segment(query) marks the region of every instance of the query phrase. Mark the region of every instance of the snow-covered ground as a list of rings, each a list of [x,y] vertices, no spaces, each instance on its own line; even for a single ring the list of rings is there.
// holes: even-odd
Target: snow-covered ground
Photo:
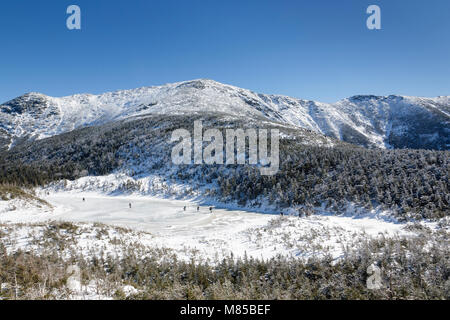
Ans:
[[[94,228],[96,222],[114,226],[129,228],[133,230],[122,239],[131,243],[136,242],[150,248],[170,248],[180,259],[189,260],[193,258],[213,261],[232,255],[236,257],[250,257],[267,259],[280,255],[302,258],[330,254],[335,258],[339,258],[345,246],[351,246],[357,242],[370,237],[402,235],[409,235],[404,224],[389,222],[381,218],[365,216],[361,217],[322,215],[315,215],[308,217],[281,216],[239,210],[214,208],[211,214],[208,207],[203,206],[197,211],[197,203],[190,201],[173,200],[144,196],[108,196],[97,193],[59,192],[42,197],[53,206],[53,210],[28,207],[24,208],[18,207],[0,210],[0,223],[12,224],[25,223],[40,223],[50,221],[69,221],[77,223],[89,223],[82,228]],[[100,248],[104,251],[115,251],[110,242],[94,236],[79,237],[79,247],[84,251],[91,251]],[[23,230],[17,234],[17,246],[24,249],[31,245],[32,239],[28,227],[22,226]]]

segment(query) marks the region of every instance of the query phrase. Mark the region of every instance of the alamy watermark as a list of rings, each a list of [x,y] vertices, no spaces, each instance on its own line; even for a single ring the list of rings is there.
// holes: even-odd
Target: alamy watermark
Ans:
[[[366,25],[369,30],[381,30],[381,8],[377,5],[371,5],[366,8],[366,13],[371,15],[366,19]],[[81,8],[77,5],[71,5],[67,7],[66,14],[70,15],[66,21],[66,25],[69,30],[81,30]]]
[[[178,129],[172,132],[170,143],[182,140],[173,147],[171,156],[173,164],[224,164],[228,165],[239,164],[243,165],[247,163],[251,165],[260,165],[260,171],[262,175],[275,175],[279,169],[279,129],[270,129],[270,156],[268,150],[268,129],[224,129],[225,133],[225,157],[224,154],[224,136],[222,131],[218,129],[209,129],[203,132],[203,125],[202,121],[194,121],[193,140],[191,133],[186,129]],[[204,146],[205,142],[210,144]]]
[[[66,13],[71,15],[67,18],[66,23],[66,27],[70,30],[80,30],[81,28],[81,10],[79,6],[77,5],[71,5],[67,7]]]
[[[366,19],[366,25],[369,30],[380,30],[381,28],[381,10],[379,6],[377,5],[371,5],[367,8],[366,13],[371,15]]]

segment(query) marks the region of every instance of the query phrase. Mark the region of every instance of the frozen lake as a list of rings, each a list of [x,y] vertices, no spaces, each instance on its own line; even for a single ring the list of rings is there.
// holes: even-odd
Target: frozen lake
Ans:
[[[241,227],[250,227],[267,223],[275,215],[255,213],[246,211],[220,209],[214,208],[211,214],[209,207],[201,206],[197,212],[197,204],[192,202],[144,197],[113,197],[87,194],[65,195],[55,194],[44,198],[58,208],[53,215],[53,219],[78,222],[99,222],[149,232],[156,235],[184,235],[206,233],[212,233],[230,228],[234,229]],[[84,196],[85,201],[81,201]],[[131,202],[131,208],[128,207]]]
[[[340,256],[343,245],[353,245],[358,239],[377,236],[381,233],[385,235],[406,234],[402,224],[388,222],[372,217],[361,217],[322,215],[314,215],[306,218],[286,217],[281,218],[277,215],[237,210],[220,209],[214,208],[211,214],[208,206],[201,206],[197,212],[197,204],[193,202],[140,196],[107,196],[97,193],[76,193],[62,192],[40,196],[53,205],[54,210],[44,210],[33,207],[10,210],[0,210],[0,222],[20,223],[53,221],[96,222],[148,232],[151,236],[144,239],[147,246],[171,248],[181,256],[189,259],[186,250],[194,250],[200,257],[214,259],[218,257],[225,257],[231,254],[236,257],[251,256],[257,258],[270,258],[279,254],[296,257],[308,257],[325,251],[336,257]],[[186,212],[182,209],[186,205]]]

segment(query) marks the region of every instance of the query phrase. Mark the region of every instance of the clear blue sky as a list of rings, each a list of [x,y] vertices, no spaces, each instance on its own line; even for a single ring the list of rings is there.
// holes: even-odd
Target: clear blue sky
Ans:
[[[450,0],[339,0],[291,0],[219,0],[113,0],[31,0],[1,0],[0,5],[0,103],[27,92],[36,91],[55,96],[89,92],[93,93],[155,85],[198,78],[208,78],[261,92],[283,94],[301,98],[330,102],[357,94],[397,94],[427,96],[450,95]],[[72,4],[80,5],[82,12],[82,31],[69,31],[66,27],[66,8]],[[366,28],[366,8],[371,4],[380,5],[382,12],[382,31],[371,31]]]

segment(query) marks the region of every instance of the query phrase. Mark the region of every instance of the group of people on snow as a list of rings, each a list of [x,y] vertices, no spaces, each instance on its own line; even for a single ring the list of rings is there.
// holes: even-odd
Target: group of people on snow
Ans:
[[[213,207],[209,207],[209,210],[212,214],[213,208]],[[186,211],[187,207],[185,205],[183,208],[183,211]],[[200,211],[200,206],[197,206],[197,211]]]
[[[213,208],[213,207],[209,207],[209,210],[212,214]],[[183,211],[186,211],[187,207],[185,205],[183,208]],[[131,201],[129,204],[129,207],[131,210],[132,206]],[[200,206],[197,206],[197,211],[200,211]],[[87,200],[83,197],[82,200],[84,202]]]
[[[298,217],[307,217],[311,215],[312,213],[308,210],[299,209],[298,212]],[[210,213],[212,213],[213,209],[213,208],[211,205],[209,208]],[[282,210],[280,213],[280,216],[284,216],[284,212]],[[187,206],[184,206],[183,209],[183,211],[185,211],[187,210]],[[129,207],[131,210],[132,206],[131,201],[129,204]],[[200,206],[197,206],[197,211],[200,211]],[[82,200],[84,202],[87,200],[83,197]]]

